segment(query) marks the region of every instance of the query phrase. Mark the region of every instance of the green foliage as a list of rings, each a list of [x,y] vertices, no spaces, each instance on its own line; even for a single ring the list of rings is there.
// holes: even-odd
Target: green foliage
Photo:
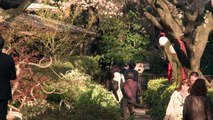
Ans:
[[[117,120],[121,119],[120,112],[120,106],[118,102],[115,99],[112,93],[103,88],[103,86],[94,84],[90,84],[88,87],[88,89],[82,94],[81,95],[77,103],[76,109],[81,109],[81,114],[84,114],[84,116],[78,116],[80,120],[81,119],[89,119],[98,120],[102,119],[107,120]],[[96,111],[98,110],[99,112]]]
[[[35,14],[42,17],[55,20],[62,20],[63,16],[63,13],[61,12],[53,12],[53,10],[47,9],[42,9],[38,11],[37,10]]]
[[[86,56],[72,56],[71,58],[70,56],[70,60],[69,58],[71,64],[72,64],[74,68],[79,70],[79,71],[87,74],[95,78],[93,79],[95,79],[99,76],[100,72],[99,60],[99,56],[94,57]]]
[[[128,25],[123,21],[121,17],[115,17],[109,18],[111,17],[107,17],[103,19],[101,28],[103,32],[103,34],[101,37],[102,40],[98,48],[103,56],[103,58],[109,61],[113,61],[115,63],[119,64],[123,64],[128,61],[134,59],[135,61],[144,59],[143,58],[143,53],[146,48],[146,45],[149,43],[147,38],[146,37],[142,37],[139,33],[129,30]]]
[[[79,97],[82,92],[86,92],[85,91],[87,87],[87,84],[90,82],[91,78],[89,75],[80,72],[76,69],[77,70],[70,70],[68,71],[64,74],[60,73],[60,75],[63,77],[58,81],[50,84],[55,88],[56,88],[59,93],[63,93],[60,97],[58,96],[59,99],[65,99],[67,101],[71,102],[75,101],[74,102],[78,101]],[[48,97],[50,101],[54,101],[54,99],[50,99],[50,97]]]
[[[63,118],[65,120],[86,120],[84,119],[99,120],[101,119],[106,120],[121,120],[120,105],[115,99],[112,93],[106,90],[103,86],[93,83],[90,76],[76,69],[71,69],[63,73],[58,74],[62,77],[58,80],[50,81],[46,83],[45,88],[46,90],[51,91],[55,89],[55,93],[48,95],[47,100],[45,105],[37,107],[30,105],[25,105],[22,109],[26,119],[37,120],[37,119],[44,120],[55,120]],[[57,71],[63,71],[74,66],[69,62],[59,62],[52,67],[57,69]],[[32,100],[32,104],[40,104],[40,103],[33,101]]]
[[[144,56],[145,60],[141,62],[147,63],[145,62],[150,63],[150,69],[144,71],[144,73],[158,74],[162,75],[166,75],[167,73],[167,61],[164,60],[166,59],[162,59],[162,57],[160,55],[159,51],[156,49],[150,48],[147,50],[148,51],[144,53]]]
[[[145,103],[147,103],[149,108],[149,112],[148,113],[152,118],[154,120],[162,120],[165,114],[166,108],[168,103],[170,99],[170,97],[175,88],[176,87],[168,83],[167,82],[165,79],[157,79],[155,80],[150,80],[148,84],[148,89],[145,94]]]
[[[39,100],[35,102],[33,101],[29,101],[21,110],[21,111],[23,115],[23,119],[26,120],[30,119],[31,120],[36,116],[41,114],[43,113],[48,109],[53,109],[53,105],[52,107],[51,104],[47,103],[47,101],[43,100]]]
[[[212,106],[213,104],[213,88],[212,88],[208,90],[208,92],[207,96],[209,96],[211,100]]]
[[[85,93],[83,93],[79,99],[77,106],[79,107],[85,104],[90,104],[90,102],[93,104],[95,104],[103,107],[114,108],[115,105],[117,109],[115,109],[112,111],[119,112],[119,104],[115,99],[112,93],[105,89],[103,89],[103,86],[95,84],[90,84],[87,89]]]
[[[61,74],[65,74],[67,71],[76,69],[77,70],[83,73],[85,73],[93,77],[93,79],[95,79],[99,76],[100,72],[100,67],[98,62],[99,58],[98,56],[94,57],[88,56],[74,56],[70,57],[63,58],[64,60],[59,61],[55,61],[51,66],[51,67],[56,73]],[[45,76],[50,76],[55,80],[56,80],[58,76],[54,75],[50,69],[42,69],[36,68],[33,70],[36,70],[38,72],[45,73]]]

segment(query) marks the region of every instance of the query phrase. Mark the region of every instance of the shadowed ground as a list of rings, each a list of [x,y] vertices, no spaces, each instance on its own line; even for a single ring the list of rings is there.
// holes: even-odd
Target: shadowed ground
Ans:
[[[149,116],[145,114],[147,110],[148,112],[148,109],[144,108],[135,108],[135,120],[152,120]]]

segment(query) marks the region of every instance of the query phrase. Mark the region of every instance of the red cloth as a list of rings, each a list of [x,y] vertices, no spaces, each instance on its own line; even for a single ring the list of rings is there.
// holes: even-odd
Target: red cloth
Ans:
[[[172,81],[171,80],[172,68],[172,67],[170,63],[168,63],[168,67],[167,74],[168,82]],[[186,74],[184,68],[182,66],[181,76],[183,81],[184,80],[186,79]]]
[[[184,68],[182,66],[182,80],[185,80],[186,78],[186,74]]]
[[[181,48],[186,54],[186,50],[184,42],[180,39],[178,39],[179,42],[181,46]],[[184,68],[182,66],[182,80],[185,80],[186,78],[186,74]]]
[[[171,65],[172,64],[168,63],[168,67],[167,74],[168,82],[170,82],[171,78],[171,74],[172,70]]]
[[[167,75],[168,81],[169,83],[171,81],[172,67],[170,63],[168,63]],[[184,42],[180,39],[178,39],[178,41],[180,44],[181,49],[185,52],[186,52],[186,50]],[[182,66],[181,76],[183,81],[184,80],[186,79],[186,74],[184,69]],[[165,36],[165,33],[164,32],[160,32],[161,37],[162,36]]]

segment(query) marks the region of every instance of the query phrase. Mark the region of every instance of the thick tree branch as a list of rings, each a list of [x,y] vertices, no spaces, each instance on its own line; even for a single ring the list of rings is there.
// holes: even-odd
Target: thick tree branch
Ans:
[[[204,51],[208,40],[208,37],[210,33],[213,29],[213,19],[212,12],[207,12],[205,15],[204,19],[205,19],[203,23],[199,26],[197,28],[195,32],[195,43],[194,48],[198,48],[193,50],[195,50],[195,53],[200,53],[195,55],[197,55],[197,59],[200,59],[203,54]]]
[[[0,21],[3,21],[7,19],[18,15],[24,11],[33,1],[34,3],[34,0],[25,0],[24,2],[20,4],[18,8],[14,9],[11,8],[11,9],[6,10],[0,9]]]
[[[199,12],[200,11],[196,10],[192,13],[188,11],[189,12],[186,11],[185,13],[188,20],[188,21],[192,22],[196,22],[195,21],[199,14]]]
[[[14,22],[14,23],[18,24],[22,24],[35,27],[35,28],[42,29],[54,30],[61,32],[70,32],[72,34],[86,33],[92,36],[95,36],[96,34],[95,32],[89,31],[73,25],[68,24],[64,22],[59,21],[46,18],[35,15],[27,14],[22,14],[16,17],[12,20],[10,20],[10,24]],[[29,31],[27,32],[23,32],[20,34],[24,34],[33,35],[36,33],[30,33]]]
[[[179,39],[183,34],[182,30],[173,18],[170,11],[169,10],[168,6],[167,5],[164,1],[160,0],[158,0],[157,4],[161,7],[156,8],[158,9],[157,10],[163,23],[171,30],[172,30],[172,33],[176,39]]]
[[[148,3],[152,6],[154,6],[155,2],[155,0],[147,0]]]
[[[163,27],[161,25],[154,16],[147,12],[144,12],[144,15],[157,27],[162,30],[163,30]]]
[[[175,5],[177,5],[178,4],[178,0],[168,0]]]
[[[49,91],[45,90],[45,89],[40,83],[39,85],[44,93],[49,94],[51,94],[55,92],[56,90],[56,88],[53,89],[55,90]]]
[[[41,68],[47,68],[51,66],[53,62],[52,57],[48,58],[50,59],[49,63],[45,65],[42,65],[42,60],[43,62],[44,58],[41,59],[38,64],[36,63],[29,62],[23,61],[19,62],[19,66],[21,64],[25,64],[35,66]]]
[[[181,13],[181,11],[177,9],[178,8],[174,5],[176,4],[173,4],[173,3],[166,0],[165,1],[165,2],[167,5],[171,15],[174,20],[179,27],[179,29],[180,27],[182,31],[185,29],[182,22],[183,13]]]

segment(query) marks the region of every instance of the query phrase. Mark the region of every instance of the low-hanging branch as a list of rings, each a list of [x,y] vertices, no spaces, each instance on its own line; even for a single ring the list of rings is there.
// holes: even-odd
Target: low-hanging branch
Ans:
[[[156,18],[154,16],[147,12],[144,12],[144,14],[151,22],[152,20],[152,23],[160,29],[163,30],[163,28]]]
[[[5,21],[7,19],[11,18],[20,14],[32,3],[36,0],[26,0],[24,1],[16,8],[12,8],[5,10],[1,8],[0,9],[0,22]]]

